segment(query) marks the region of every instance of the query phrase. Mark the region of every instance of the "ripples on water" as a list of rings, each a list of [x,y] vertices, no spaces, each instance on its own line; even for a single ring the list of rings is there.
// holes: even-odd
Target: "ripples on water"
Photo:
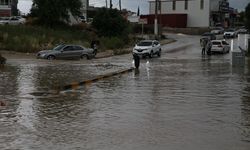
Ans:
[[[73,91],[64,91],[57,95],[45,92],[55,87],[64,85],[77,80],[81,81],[90,78],[98,73],[102,74],[110,71],[122,69],[124,65],[113,66],[109,64],[88,66],[63,64],[54,66],[24,65],[11,65],[2,70],[0,74],[0,99],[7,101],[7,107],[0,107],[0,149],[103,149],[181,149],[185,146],[185,149],[235,149],[248,150],[250,146],[250,132],[249,69],[232,69],[230,61],[221,59],[211,60],[161,59],[152,62],[147,70],[143,60],[142,65],[139,73],[131,73],[117,76],[94,83]]]

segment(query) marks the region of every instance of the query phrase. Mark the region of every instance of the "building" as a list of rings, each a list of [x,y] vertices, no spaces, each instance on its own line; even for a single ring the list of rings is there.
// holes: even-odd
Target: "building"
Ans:
[[[223,26],[227,26],[227,19],[229,12],[229,4],[228,0],[168,0],[159,0],[158,9],[158,14],[160,14],[167,15],[165,14],[171,15],[186,14],[187,16],[187,27],[204,27],[215,26],[219,24]],[[155,14],[155,0],[153,1],[149,1],[149,12],[151,15]]]
[[[11,15],[11,0],[0,0],[0,17],[10,17]]]

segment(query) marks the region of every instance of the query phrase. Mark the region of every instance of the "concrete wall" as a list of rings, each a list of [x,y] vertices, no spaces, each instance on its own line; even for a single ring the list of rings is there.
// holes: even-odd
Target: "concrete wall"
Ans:
[[[210,0],[204,0],[204,6],[202,10],[201,7],[201,0],[191,0],[193,1],[188,1],[188,8],[189,9],[185,10],[185,2],[183,1],[176,1],[176,8],[174,11],[172,6],[173,4],[173,2],[162,2],[161,11],[162,14],[187,14],[187,27],[209,27],[210,23],[209,24],[210,12]],[[150,2],[150,11],[149,9],[150,14],[154,14],[155,12],[155,4],[154,2]],[[160,14],[160,11],[159,12]]]

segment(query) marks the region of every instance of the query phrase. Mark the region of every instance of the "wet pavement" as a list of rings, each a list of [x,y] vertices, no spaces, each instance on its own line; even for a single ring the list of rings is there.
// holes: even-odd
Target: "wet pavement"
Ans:
[[[160,150],[201,150],[209,150],[213,149],[220,150],[249,150],[250,144],[250,67],[240,68],[232,68],[231,63],[231,54],[206,56],[202,57],[199,45],[199,37],[183,35],[171,35],[178,39],[178,42],[163,46],[162,58],[146,59],[142,60],[140,71],[116,76],[87,85],[77,90],[63,91],[58,94],[52,94],[48,92],[58,87],[72,82],[85,80],[95,76],[131,67],[132,55],[125,55],[89,61],[53,61],[30,59],[10,59],[5,68],[0,69],[0,99],[8,105],[0,108],[0,149],[7,150],[46,150],[50,149],[57,150],[147,150],[155,149]],[[186,43],[189,46],[176,51],[168,51],[172,48]]]

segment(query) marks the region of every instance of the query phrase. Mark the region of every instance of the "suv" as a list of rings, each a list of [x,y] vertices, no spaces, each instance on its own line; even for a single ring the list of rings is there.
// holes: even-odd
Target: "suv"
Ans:
[[[238,34],[235,29],[229,29],[225,31],[224,34],[224,38],[233,38],[237,37],[237,33]]]
[[[230,49],[230,47],[229,43],[225,42],[227,41],[221,40],[214,40],[210,43],[212,44],[211,51],[214,52],[229,53]]]
[[[155,55],[157,55],[159,58],[161,55],[161,43],[160,45],[159,41],[155,40],[142,40],[144,41],[140,41],[138,44],[137,43],[133,49],[133,54],[136,54],[143,57],[149,56],[147,57],[151,58]]]
[[[51,50],[44,50],[37,53],[37,58],[41,58],[50,60],[57,59],[68,59],[79,58],[83,59],[85,56],[88,59],[95,56],[96,53],[95,53],[94,49],[87,48],[81,47],[83,46],[73,45],[65,45],[63,44],[59,45]]]

